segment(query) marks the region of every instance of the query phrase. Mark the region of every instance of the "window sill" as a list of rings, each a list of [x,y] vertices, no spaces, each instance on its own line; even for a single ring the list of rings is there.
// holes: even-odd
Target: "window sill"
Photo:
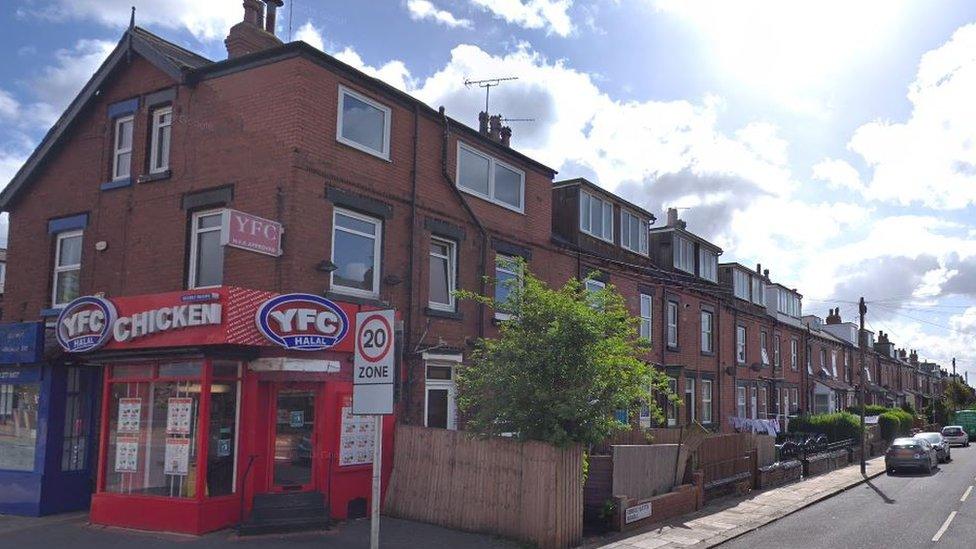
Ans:
[[[376,298],[371,298],[349,294],[340,293],[331,291],[324,292],[325,297],[331,300],[345,302],[362,305],[368,305],[380,307],[389,307],[389,303],[380,300]]]
[[[138,183],[149,183],[169,179],[173,173],[168,169],[163,171],[154,173],[140,175],[137,180]]]
[[[389,152],[383,153],[364,145],[362,145],[354,141],[337,135],[337,142],[341,144],[370,155],[374,157],[392,164],[392,161],[389,156]]]
[[[459,320],[463,320],[463,313],[456,311],[451,311],[433,308],[429,306],[425,308],[425,313],[427,316],[447,319]]]
[[[129,178],[120,179],[107,182],[100,184],[100,190],[105,191],[128,187],[132,185],[132,177],[127,177]]]
[[[679,347],[675,345],[667,344],[666,347],[667,351],[672,352],[679,352],[680,348]]]
[[[460,184],[456,184],[456,188],[462,192],[469,195],[485,201],[508,210],[525,216],[524,206],[523,208],[518,208],[509,204],[480,193],[462,186]],[[524,186],[523,188],[523,194],[524,192]]]
[[[713,351],[701,351],[701,354],[702,356],[713,357],[715,356],[715,352]]]

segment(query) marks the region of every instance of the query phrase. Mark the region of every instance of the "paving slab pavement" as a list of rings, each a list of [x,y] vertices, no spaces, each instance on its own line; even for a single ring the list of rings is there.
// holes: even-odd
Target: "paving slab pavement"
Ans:
[[[885,472],[883,455],[867,461],[866,475],[862,477],[858,463],[853,465],[776,488],[752,493],[747,496],[722,498],[709,503],[697,512],[651,526],[646,529],[591,538],[585,541],[583,548],[626,549],[703,549],[713,547],[754,530],[860,484]]]

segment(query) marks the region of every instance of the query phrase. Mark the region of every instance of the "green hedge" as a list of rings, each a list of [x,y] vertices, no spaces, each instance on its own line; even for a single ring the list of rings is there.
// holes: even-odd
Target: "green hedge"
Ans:
[[[865,415],[868,416],[880,415],[890,410],[890,409],[884,406],[871,404],[865,406]],[[853,406],[846,409],[851,413],[856,415],[860,414],[860,406]]]
[[[879,415],[879,426],[882,438],[889,441],[900,436],[905,436],[909,435],[913,426],[913,416],[898,407],[887,411]]]
[[[820,433],[827,435],[829,441],[834,442],[849,439],[858,439],[860,431],[859,417],[846,411],[828,414],[804,415],[791,420],[788,427],[791,432]]]

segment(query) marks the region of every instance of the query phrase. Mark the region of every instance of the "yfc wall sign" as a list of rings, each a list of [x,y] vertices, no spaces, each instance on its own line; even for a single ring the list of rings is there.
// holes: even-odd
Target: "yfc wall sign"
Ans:
[[[223,215],[221,237],[221,244],[276,257],[282,255],[282,235],[284,229],[281,223],[231,209],[226,209]]]
[[[160,307],[147,306],[144,310],[135,310],[120,316],[114,303],[108,299],[92,296],[79,297],[63,308],[57,320],[57,341],[67,352],[80,353],[96,350],[110,342],[127,343],[149,336],[182,329],[222,324],[222,304],[215,301],[220,296],[216,294],[190,294],[182,296],[184,302]],[[130,310],[138,305],[130,304]]]
[[[255,320],[258,330],[269,340],[287,349],[306,351],[317,351],[331,349],[343,341],[349,330],[349,317],[339,305],[325,298],[311,294],[294,293],[281,295],[265,301],[257,310]]]

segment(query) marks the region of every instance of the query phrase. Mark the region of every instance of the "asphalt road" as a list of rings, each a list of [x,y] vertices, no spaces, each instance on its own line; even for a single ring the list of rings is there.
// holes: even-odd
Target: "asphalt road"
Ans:
[[[920,473],[899,473],[895,475],[884,475],[722,545],[722,549],[770,549],[877,548],[882,549],[929,547],[940,549],[976,547],[976,488],[972,488],[976,482],[976,443],[969,448],[952,448],[953,461],[942,465],[930,476]]]

